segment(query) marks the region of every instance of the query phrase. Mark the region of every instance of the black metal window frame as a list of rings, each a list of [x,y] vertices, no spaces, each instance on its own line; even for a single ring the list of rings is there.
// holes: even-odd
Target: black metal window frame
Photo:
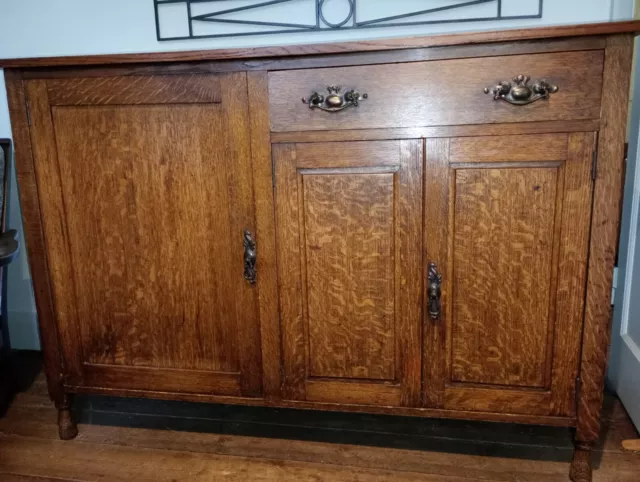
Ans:
[[[311,32],[338,30],[351,30],[371,28],[384,28],[406,26],[427,25],[527,19],[541,19],[543,15],[543,6],[544,0],[539,0],[537,13],[529,15],[509,16],[503,15],[503,0],[463,0],[455,4],[416,11],[359,22],[357,20],[358,0],[346,0],[349,5],[349,13],[343,21],[336,23],[327,21],[323,14],[322,8],[326,0],[315,0],[315,24],[300,24],[221,18],[221,16],[253,10],[277,4],[292,2],[297,0],[263,0],[251,5],[221,10],[206,14],[192,15],[192,4],[201,3],[223,2],[228,0],[154,0],[157,41],[170,41],[209,38],[215,38]],[[172,37],[162,37],[161,31],[159,10],[161,6],[172,4],[186,4],[188,20],[189,35]],[[482,4],[496,4],[496,16],[438,20],[407,21],[409,18],[472,6]],[[253,26],[264,26],[277,28],[276,30],[240,32],[200,35],[194,34],[193,22],[204,22]],[[353,25],[347,25],[350,21]]]

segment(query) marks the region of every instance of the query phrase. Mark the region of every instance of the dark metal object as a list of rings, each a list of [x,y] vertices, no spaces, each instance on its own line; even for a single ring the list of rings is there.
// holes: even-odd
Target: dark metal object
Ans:
[[[244,239],[243,243],[244,247],[244,278],[251,284],[256,284],[256,267],[257,255],[256,244],[252,237],[251,232],[245,229],[244,234]]]
[[[428,297],[429,301],[428,308],[429,314],[432,320],[439,320],[441,313],[441,304],[440,300],[441,296],[441,290],[442,276],[438,273],[436,264],[430,263],[428,271]]]
[[[370,19],[365,21],[358,21],[357,16],[358,9],[364,10],[367,5],[366,0],[341,0],[348,3],[349,10],[345,18],[339,22],[331,22],[327,20],[324,11],[326,0],[315,0],[315,23],[307,24],[284,22],[271,22],[242,18],[243,13],[248,14],[273,5],[296,2],[298,0],[256,0],[251,4],[233,8],[222,9],[203,14],[192,15],[192,5],[205,3],[215,4],[233,0],[154,0],[157,41],[185,40],[196,38],[211,38],[308,32],[336,29],[342,30],[386,27],[491,21],[501,21],[519,19],[542,19],[544,0],[540,0],[537,13],[528,15],[512,16],[503,15],[502,0],[451,0],[452,4],[443,6],[427,8],[391,16]],[[186,20],[188,24],[188,35],[167,37],[162,36],[159,10],[164,6],[182,4],[186,6]],[[496,8],[495,16],[476,17],[452,19],[410,21],[412,18],[472,7],[483,4],[493,4]],[[194,34],[194,25],[198,22],[244,25],[248,27],[260,26],[274,28],[262,30],[250,30],[242,32],[207,34]]]
[[[313,92],[309,97],[301,99],[303,103],[308,104],[310,109],[315,109],[317,108],[327,112],[337,112],[345,109],[349,107],[359,107],[359,101],[368,98],[368,94],[361,94],[353,89],[341,94],[342,87],[338,86],[330,86],[326,88],[330,94],[326,95],[326,96],[317,92]]]
[[[503,100],[514,105],[527,105],[541,99],[547,99],[559,90],[558,86],[550,84],[544,79],[529,86],[530,77],[522,75],[513,78],[513,82],[504,81],[492,88],[484,88],[485,94],[492,94],[495,100]]]
[[[5,266],[14,260],[19,250],[18,234],[16,230],[13,229],[0,234],[0,266]]]

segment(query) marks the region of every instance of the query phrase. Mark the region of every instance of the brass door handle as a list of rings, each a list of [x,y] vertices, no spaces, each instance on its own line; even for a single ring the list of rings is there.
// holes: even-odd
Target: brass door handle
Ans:
[[[244,255],[244,278],[251,284],[256,284],[256,269],[257,253],[256,244],[252,237],[251,232],[245,229],[243,237]]]
[[[431,320],[438,320],[441,315],[441,290],[442,276],[438,273],[436,263],[430,263],[428,271],[428,309]]]
[[[341,94],[342,87],[338,86],[327,86],[328,95],[320,94],[318,91],[314,92],[308,97],[303,98],[302,102],[308,105],[310,109],[320,109],[327,112],[338,112],[349,107],[358,107],[360,101],[368,98],[368,94],[361,94],[357,91],[353,89]]]
[[[559,90],[558,86],[550,84],[545,80],[538,81],[529,86],[530,77],[522,75],[513,78],[513,82],[504,81],[493,87],[488,87],[484,89],[485,94],[492,94],[495,100],[502,100],[514,105],[527,105],[542,99],[548,99],[551,94],[555,94]]]

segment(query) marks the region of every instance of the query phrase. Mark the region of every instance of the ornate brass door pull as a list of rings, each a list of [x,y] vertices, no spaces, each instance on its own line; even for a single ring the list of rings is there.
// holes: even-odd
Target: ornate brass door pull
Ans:
[[[441,296],[441,290],[442,276],[438,273],[436,264],[430,263],[428,271],[428,297],[429,301],[428,308],[431,319],[436,320],[440,319],[441,309],[441,304],[440,300]]]
[[[257,255],[256,244],[253,239],[250,231],[246,230],[244,233],[243,246],[244,244],[244,278],[251,284],[256,284],[256,265]]]
[[[504,81],[494,87],[484,89],[485,94],[493,94],[495,100],[503,100],[514,105],[527,105],[541,99],[548,99],[551,94],[555,94],[559,89],[557,86],[549,84],[546,80],[542,80],[529,86],[530,77],[522,75],[513,78],[513,82]]]
[[[310,96],[302,99],[303,103],[308,104],[310,109],[320,109],[329,112],[337,112],[350,107],[358,107],[360,101],[368,98],[368,94],[361,94],[353,89],[341,94],[342,87],[338,86],[330,86],[327,88],[329,95],[324,95],[314,91]]]

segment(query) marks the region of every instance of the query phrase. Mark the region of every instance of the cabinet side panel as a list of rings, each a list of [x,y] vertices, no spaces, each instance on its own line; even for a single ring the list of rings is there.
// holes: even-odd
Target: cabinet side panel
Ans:
[[[611,36],[607,42],[603,83],[602,126],[599,139],[597,176],[594,189],[594,201],[588,272],[587,291],[581,364],[581,389],[578,406],[577,440],[581,442],[594,442],[599,435],[606,363],[611,332],[611,293],[620,217],[620,194],[623,184],[624,142],[626,134],[630,80],[633,52],[633,35]]]
[[[59,168],[56,135],[47,92],[46,81],[35,80],[25,83],[26,91],[29,98],[32,124],[31,135],[35,171],[40,199],[41,213],[46,245],[46,250],[55,311],[65,367],[65,382],[77,384],[81,383],[83,376],[82,370],[83,348],[78,327],[77,303],[74,288],[74,278],[72,256],[70,251],[68,227],[62,190],[62,176]]]
[[[40,204],[35,174],[27,114],[25,93],[20,75],[17,71],[5,70],[5,77],[14,143],[14,151],[25,238],[33,284],[39,324],[39,328],[50,397],[59,403],[63,396],[62,377],[63,370],[57,328],[50,283],[43,229],[41,221]]]

